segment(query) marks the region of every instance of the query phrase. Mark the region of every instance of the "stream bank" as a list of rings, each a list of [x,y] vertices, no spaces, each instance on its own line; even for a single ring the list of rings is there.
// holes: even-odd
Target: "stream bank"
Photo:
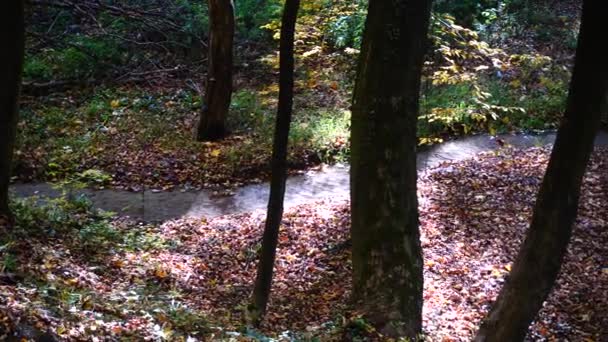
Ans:
[[[162,221],[182,217],[214,217],[251,211],[266,208],[269,191],[269,183],[263,183],[243,186],[235,190],[232,196],[219,196],[210,190],[188,191],[179,190],[163,191],[146,190],[139,192],[131,192],[123,190],[105,189],[100,190],[86,189],[70,190],[72,196],[85,195],[90,199],[94,207],[142,221]],[[445,142],[419,152],[417,156],[417,164],[419,172],[439,165],[444,162],[461,160],[472,157],[478,153],[499,150],[507,146],[522,148],[550,145],[555,139],[555,132],[539,134],[506,134],[495,137],[484,135],[472,136]],[[285,207],[290,207],[321,199],[330,199],[343,200],[349,196],[349,168],[345,164],[320,167],[288,178],[285,197]],[[61,196],[64,191],[55,187],[49,183],[25,183],[11,185],[11,191],[18,197],[38,196],[42,198],[55,198]],[[595,147],[608,147],[608,132],[601,130],[596,138]]]

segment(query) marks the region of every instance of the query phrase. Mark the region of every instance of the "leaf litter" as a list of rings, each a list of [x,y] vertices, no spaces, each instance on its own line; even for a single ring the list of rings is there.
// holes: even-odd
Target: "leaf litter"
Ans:
[[[263,228],[264,211],[206,219],[181,218],[158,225],[141,225],[119,217],[111,222],[119,232],[139,231],[141,237],[154,242],[143,247],[109,246],[107,252],[91,254],[52,236],[32,236],[23,241],[14,241],[18,264],[14,281],[0,281],[0,330],[13,331],[25,322],[41,331],[50,331],[65,340],[144,340],[181,340],[256,339],[243,330],[242,318],[252,289]],[[469,341],[503,284],[528,226],[534,202],[549,155],[547,147],[522,150],[508,149],[482,154],[462,162],[447,162],[419,176],[420,219],[425,268],[424,307],[423,312],[424,332],[428,341]],[[268,314],[258,333],[285,339],[295,336],[299,339],[352,340],[352,322],[360,320],[360,314],[350,306],[351,276],[348,202],[321,201],[287,209],[281,229],[272,294]],[[530,329],[528,339],[536,341],[600,341],[607,336],[608,278],[608,155],[606,150],[596,150],[585,175],[578,218],[570,246],[556,286]],[[384,339],[371,327],[365,327],[365,333],[370,340]]]

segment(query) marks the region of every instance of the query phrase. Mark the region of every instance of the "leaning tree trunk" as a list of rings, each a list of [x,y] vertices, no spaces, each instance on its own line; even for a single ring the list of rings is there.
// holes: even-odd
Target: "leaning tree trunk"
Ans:
[[[300,0],[286,0],[282,18],[280,42],[280,66],[278,107],[274,137],[272,157],[270,194],[264,231],[261,252],[253,294],[253,301],[249,308],[249,319],[254,323],[259,323],[265,313],[270,293],[280,224],[282,219],[285,188],[287,173],[287,151],[289,131],[292,113],[294,74],[294,58],[293,53],[295,26]]]
[[[11,165],[15,140],[18,115],[18,101],[24,50],[24,0],[10,0],[0,5],[0,43],[1,47],[0,52],[0,105],[0,217],[12,218],[8,205],[8,189],[11,172]]]
[[[422,257],[419,235],[418,218],[416,159],[416,125],[419,107],[420,79],[432,1],[370,1],[352,106],[351,186],[353,289],[354,298],[370,320],[386,334],[415,338],[421,331],[422,292],[423,288]]]
[[[208,70],[205,93],[205,100],[202,108],[197,130],[197,141],[209,141],[221,139],[227,134],[226,121],[231,100],[232,90],[233,55],[233,41],[235,28],[234,13],[234,4],[232,0],[208,0],[210,28],[210,33],[208,63]]]
[[[476,337],[475,341],[522,341],[525,337],[528,327],[538,312],[555,282],[572,233],[572,229],[577,213],[581,183],[593,146],[602,108],[605,104],[608,87],[608,60],[604,54],[602,44],[605,40],[605,26],[601,1],[597,0],[585,0],[583,4],[582,22],[565,115],[560,126],[548,166],[537,199],[531,224],[508,279]]]

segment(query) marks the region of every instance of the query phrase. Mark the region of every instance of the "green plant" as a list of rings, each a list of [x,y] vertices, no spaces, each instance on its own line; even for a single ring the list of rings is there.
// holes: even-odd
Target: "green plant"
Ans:
[[[122,233],[121,238],[122,242],[122,246],[125,250],[134,251],[138,251],[157,250],[169,248],[178,248],[180,242],[172,240],[167,240],[151,226],[140,226],[139,229],[132,229]]]
[[[88,222],[78,229],[79,239],[82,243],[84,249],[88,250],[100,248],[108,248],[121,238],[119,232],[111,225],[106,221],[100,220],[96,221]]]
[[[53,75],[53,65],[49,63],[49,61],[44,59],[39,56],[26,56],[23,68],[23,77],[26,79],[40,79],[45,80],[50,79]]]
[[[89,169],[84,171],[77,174],[78,180],[82,181],[86,183],[92,183],[98,185],[103,185],[108,183],[112,180],[112,176],[108,174],[103,171],[95,169]]]
[[[193,42],[193,37],[200,37],[207,33],[208,27],[208,10],[206,5],[203,1],[187,0],[176,0],[174,10],[184,23],[182,27],[187,34],[188,34],[186,44],[191,45]]]
[[[0,273],[9,272],[7,273],[13,272],[17,270],[18,263],[17,259],[15,255],[9,251],[5,251],[10,248],[10,243],[0,246],[0,255],[2,259],[0,263]]]
[[[464,25],[471,28],[475,22],[485,22],[489,19],[492,19],[491,11],[496,9],[501,2],[498,0],[464,0],[460,1],[446,0],[439,0],[434,3],[434,10],[439,13],[446,13],[454,16],[457,23]]]
[[[236,24],[239,34],[246,38],[253,39],[258,39],[268,37],[268,31],[263,27],[271,22],[279,20],[282,9],[282,3],[278,0],[244,0],[236,2]]]
[[[231,129],[238,131],[250,131],[255,128],[259,131],[260,127],[264,130],[269,129],[274,122],[271,119],[270,115],[266,115],[272,109],[263,107],[258,94],[250,90],[241,90],[233,94],[230,109],[230,114],[228,118],[228,124]]]
[[[167,313],[170,321],[175,328],[192,333],[197,334],[203,333],[209,329],[209,326],[206,317],[182,304],[173,301]]]
[[[64,196],[56,199],[49,199],[43,204],[38,203],[36,198],[12,201],[11,208],[15,214],[17,229],[11,239],[15,240],[26,239],[32,237],[61,239],[65,245],[89,255],[93,256],[106,253],[113,249],[120,249],[133,251],[142,250],[163,249],[171,246],[175,247],[178,245],[163,238],[154,226],[140,225],[125,231],[121,230],[115,226],[111,219],[114,214],[96,210],[92,206],[92,202],[85,196],[71,196],[65,193]],[[11,250],[10,240],[4,248],[0,248],[0,255],[4,255]]]
[[[306,115],[299,115],[297,120],[295,120],[290,133],[290,142],[297,148],[304,150],[310,150],[320,160],[324,162],[332,162],[338,160],[342,161],[346,159],[350,152],[348,140],[350,135],[350,111],[322,110]]]
[[[338,48],[360,48],[367,11],[367,1],[363,0],[355,0],[347,4],[339,5],[333,9],[327,8],[326,10],[330,11],[329,19],[325,29],[325,35],[329,43]]]
[[[122,58],[120,46],[116,40],[112,38],[105,38],[82,36],[72,36],[64,42],[59,44],[56,48],[43,49],[34,53],[28,53],[24,67],[24,77],[26,80],[49,81],[53,79],[64,79],[85,80],[91,77],[98,77],[107,76],[107,71],[111,66],[121,64]]]
[[[93,120],[98,120],[105,124],[110,118],[112,109],[109,102],[104,96],[100,94],[96,94],[89,102],[84,109],[84,115]]]

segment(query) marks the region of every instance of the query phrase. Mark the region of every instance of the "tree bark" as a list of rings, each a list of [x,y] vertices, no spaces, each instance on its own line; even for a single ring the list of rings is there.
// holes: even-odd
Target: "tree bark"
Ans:
[[[605,26],[601,1],[597,0],[585,0],[583,4],[582,22],[579,35],[574,68],[564,117],[559,128],[548,166],[536,202],[531,224],[508,279],[476,337],[474,341],[520,341],[524,340],[528,327],[537,314],[555,282],[568,246],[577,212],[582,179],[593,148],[593,144],[608,91],[608,62],[602,50],[604,40]]]
[[[12,218],[8,205],[8,189],[11,173],[11,166],[16,133],[16,127],[18,119],[18,102],[24,53],[24,0],[13,0],[4,2],[0,8],[0,43],[3,48],[0,51],[0,178],[0,217]]]
[[[264,231],[261,252],[253,294],[253,301],[249,308],[250,319],[257,325],[265,314],[270,293],[280,225],[282,221],[285,186],[287,175],[287,152],[289,132],[292,114],[294,74],[294,44],[295,24],[300,2],[299,0],[286,0],[282,18],[280,44],[280,66],[278,107],[274,137],[272,157],[270,194]]]
[[[234,12],[234,4],[232,0],[208,0],[210,27],[210,36],[208,64],[208,71],[206,83],[205,99],[201,112],[196,135],[198,141],[209,141],[218,140],[226,136],[227,132],[226,125],[226,118],[228,114],[232,92],[233,54],[233,43],[235,27]]]
[[[601,125],[603,128],[604,129],[608,128],[608,93],[606,96],[604,108],[603,108],[601,116]]]
[[[415,338],[421,333],[422,317],[423,264],[419,235],[418,218],[416,156],[416,125],[419,108],[419,95],[421,72],[426,45],[431,5],[431,0],[418,1],[370,1],[364,34],[353,100],[351,130],[351,191],[353,287],[353,297],[370,320],[387,335]]]

